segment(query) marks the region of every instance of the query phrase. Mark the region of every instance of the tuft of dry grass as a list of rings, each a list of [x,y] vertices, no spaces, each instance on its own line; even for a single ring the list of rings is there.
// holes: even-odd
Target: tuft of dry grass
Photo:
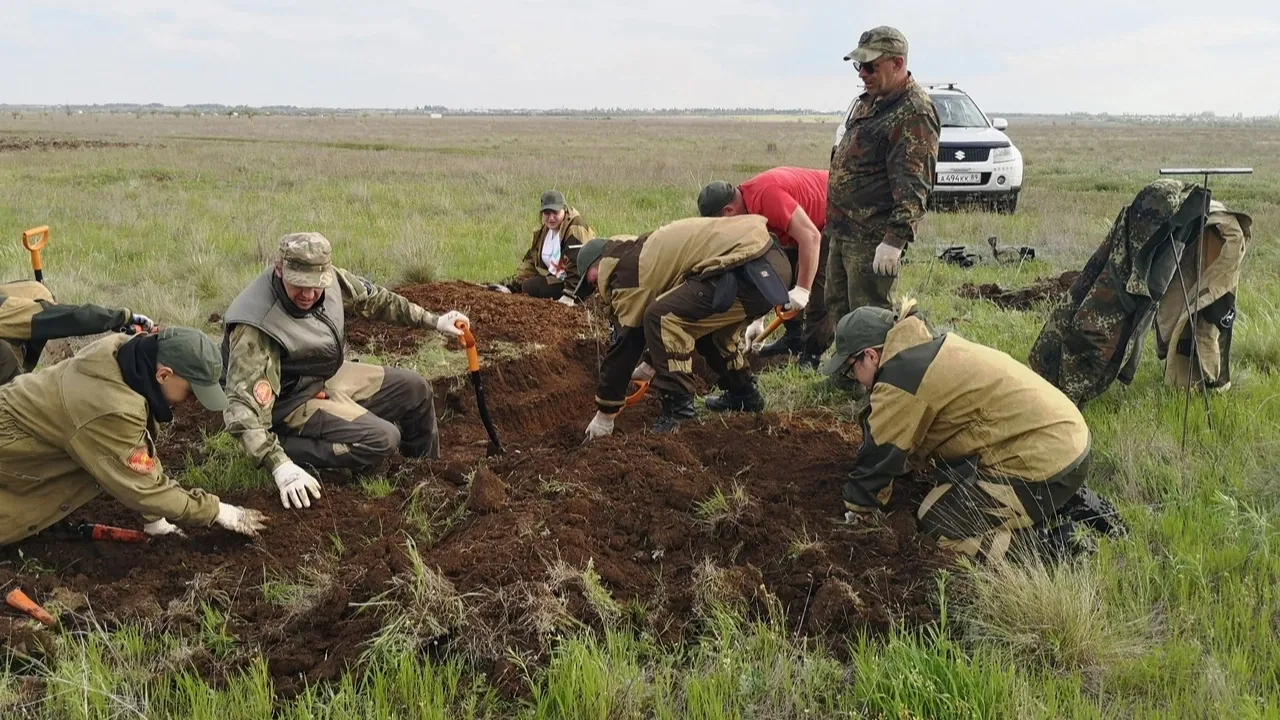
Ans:
[[[736,482],[728,492],[718,487],[712,495],[696,503],[693,512],[696,523],[713,533],[727,526],[739,526],[745,515],[755,502],[747,492],[745,486]]]

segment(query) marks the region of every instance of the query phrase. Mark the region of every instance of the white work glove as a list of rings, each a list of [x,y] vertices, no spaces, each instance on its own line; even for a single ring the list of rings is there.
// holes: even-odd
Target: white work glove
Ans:
[[[144,332],[149,333],[154,329],[155,325],[153,321],[148,317],[144,315],[135,313],[131,315],[129,322],[129,326],[141,326]]]
[[[877,246],[872,266],[875,273],[882,276],[897,276],[902,250],[883,242]]]
[[[487,289],[498,292],[504,294],[513,294],[510,288],[501,284],[495,283],[493,284],[487,284]]]
[[[613,432],[614,427],[615,415],[611,415],[598,411],[586,429],[586,441],[609,435]]]
[[[569,307],[573,307],[576,303],[573,297],[568,295],[563,295],[556,301],[561,304]]]
[[[311,498],[320,499],[320,482],[305,470],[291,461],[287,461],[272,471],[275,482],[280,491],[280,497],[282,504],[285,508],[302,508],[311,506]]]
[[[745,344],[746,342],[745,352],[751,352],[754,348],[755,342],[764,332],[765,326],[763,318],[758,318],[749,325],[745,332]]]
[[[439,317],[435,328],[441,333],[455,337],[459,337],[463,334],[461,330],[455,327],[455,322],[460,320],[469,325],[470,323],[469,319],[459,311],[452,310]]]
[[[175,534],[180,537],[184,537],[187,535],[181,529],[164,518],[161,518],[155,521],[145,524],[143,529],[144,533],[150,536],[161,536]]]
[[[804,309],[807,305],[809,301],[811,292],[807,289],[797,286],[790,290],[788,294],[789,301],[784,309],[790,311],[799,311]]]
[[[215,522],[220,526],[228,530],[249,536],[256,536],[266,525],[266,516],[258,510],[240,507],[220,502],[217,517]]]
[[[631,376],[631,381],[638,381],[649,382],[656,376],[656,370],[646,362],[642,362],[636,367]]]

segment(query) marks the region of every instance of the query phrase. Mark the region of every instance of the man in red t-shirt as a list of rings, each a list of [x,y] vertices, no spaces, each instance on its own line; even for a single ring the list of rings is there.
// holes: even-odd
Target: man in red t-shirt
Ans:
[[[704,216],[762,215],[766,218],[768,230],[775,235],[791,261],[795,283],[790,306],[797,306],[803,310],[803,315],[785,323],[785,336],[759,349],[761,356],[788,354],[801,355],[801,365],[816,368],[821,355],[832,342],[833,330],[825,305],[825,281],[828,244],[822,231],[826,218],[828,171],[793,167],[778,167],[759,174],[736,187],[725,181],[715,181],[707,185],[698,196],[698,210]],[[763,329],[763,323],[756,323],[746,332],[749,346]]]

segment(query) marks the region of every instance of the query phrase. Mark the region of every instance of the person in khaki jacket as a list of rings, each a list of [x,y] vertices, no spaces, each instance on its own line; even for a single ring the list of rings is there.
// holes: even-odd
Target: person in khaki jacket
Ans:
[[[611,311],[614,332],[610,347],[602,362],[596,400],[598,411],[587,429],[588,439],[610,434],[632,378],[652,380],[652,386],[661,392],[662,410],[652,429],[658,432],[674,432],[682,420],[695,418],[692,352],[697,351],[717,375],[722,394],[706,399],[708,411],[761,411],[765,405],[744,356],[744,329],[754,320],[787,303],[791,276],[790,263],[766,227],[766,218],[756,215],[718,218],[692,218],[673,222],[639,238],[594,239],[584,246],[578,256],[583,273],[575,294],[581,299],[596,287]],[[652,361],[637,366],[646,352]]]
[[[188,401],[193,394],[206,409],[218,412],[226,407],[226,398],[218,384],[221,362],[214,343],[198,330],[176,327],[149,334],[108,336],[88,346],[75,356],[39,373],[20,376],[0,390],[0,545],[15,542],[54,525],[104,491],[150,520],[143,530],[156,536],[178,530],[172,523],[208,526],[214,524],[251,536],[264,527],[265,518],[259,511],[232,506],[199,489],[184,489],[166,477],[156,453],[157,424],[172,420],[172,408]]]
[[[34,371],[47,340],[90,335],[120,330],[134,326],[148,332],[154,327],[152,321],[144,315],[136,314],[126,309],[113,309],[91,304],[58,304],[53,295],[41,282],[24,280],[0,284],[0,385],[4,385],[21,373]]]
[[[571,306],[575,304],[574,292],[580,280],[577,257],[582,245],[596,236],[580,213],[567,205],[564,195],[557,190],[549,190],[541,195],[541,225],[533,234],[532,243],[515,274],[504,282],[487,285],[490,289],[505,293],[522,293],[539,298],[557,298],[560,303]]]
[[[405,457],[438,457],[439,437],[431,386],[422,376],[409,370],[345,361],[345,315],[350,312],[407,327],[433,329],[452,337],[462,334],[454,322],[470,322],[461,312],[432,313],[397,294],[345,270],[332,266],[330,242],[318,232],[285,234],[279,241],[277,259],[234,299],[224,316],[223,358],[226,369],[225,385],[230,403],[223,416],[227,431],[240,442],[248,457],[272,473],[284,507],[310,507],[311,499],[320,497],[320,481],[297,463],[324,468],[364,469],[375,466],[399,449]]]
[[[920,505],[917,515],[920,527],[943,547],[998,562],[1018,537],[1020,548],[1059,558],[1082,550],[1073,519],[1054,525],[1063,507],[1081,490],[1090,469],[1090,432],[1081,413],[1064,394],[1027,367],[1001,352],[950,333],[936,333],[908,300],[898,312],[866,305],[842,317],[836,330],[835,353],[822,367],[824,374],[850,377],[872,392],[854,472],[842,491],[850,519],[887,505],[896,479],[908,473],[910,463],[933,459],[935,485]]]

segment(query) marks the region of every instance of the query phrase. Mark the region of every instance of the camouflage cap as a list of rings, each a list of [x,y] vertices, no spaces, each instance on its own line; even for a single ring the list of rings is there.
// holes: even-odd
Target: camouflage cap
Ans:
[[[834,375],[842,371],[848,359],[870,348],[875,348],[884,345],[888,332],[895,325],[896,315],[892,310],[869,306],[863,306],[842,317],[837,326],[835,334],[835,352],[821,367],[821,373],[828,375]]]
[[[592,264],[599,260],[604,251],[608,238],[595,238],[583,244],[579,251],[576,260],[576,267],[581,274],[578,284],[574,290],[574,295],[580,300],[585,298],[583,291],[589,289],[591,285],[588,281],[588,272]]]
[[[543,193],[541,197],[541,210],[545,211],[549,210],[558,211],[564,210],[567,206],[564,195],[560,191],[554,190],[550,190]]]
[[[329,288],[334,280],[334,273],[331,261],[331,247],[329,242],[322,234],[314,232],[289,233],[279,240],[278,249],[284,281],[294,286],[308,288]]]
[[[908,44],[904,35],[897,29],[887,26],[879,26],[865,32],[860,36],[857,47],[843,58],[847,61],[851,60],[861,63],[873,61],[883,55],[894,57],[906,57],[908,53]]]
[[[697,197],[697,204],[700,215],[704,217],[712,217],[720,215],[721,211],[734,200],[736,188],[729,182],[718,180],[710,183],[703,188]]]
[[[185,327],[167,327],[158,332],[157,362],[173,370],[175,374],[187,381],[199,402],[208,410],[218,412],[225,410],[230,404],[219,382],[222,371],[221,354],[210,338],[201,331]]]

